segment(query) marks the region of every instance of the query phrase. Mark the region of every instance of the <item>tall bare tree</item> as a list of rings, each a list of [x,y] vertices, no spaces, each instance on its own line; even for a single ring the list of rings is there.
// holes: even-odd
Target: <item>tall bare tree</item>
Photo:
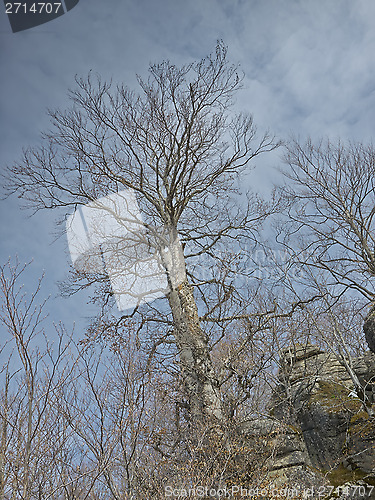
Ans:
[[[146,81],[138,76],[139,92],[135,93],[122,85],[117,87],[92,77],[77,80],[77,88],[69,93],[73,105],[68,111],[51,111],[52,130],[44,135],[42,147],[26,149],[22,162],[8,168],[7,181],[9,192],[19,194],[34,210],[62,208],[67,211],[125,189],[135,191],[144,219],[144,224],[165,238],[158,246],[160,253],[167,244],[171,249],[170,262],[164,262],[170,286],[167,297],[172,317],[167,320],[178,351],[192,419],[201,419],[206,416],[222,421],[223,410],[217,381],[211,360],[208,335],[202,328],[202,321],[224,322],[230,300],[234,295],[232,264],[245,239],[253,243],[259,225],[274,209],[249,192],[246,200],[238,178],[256,156],[279,146],[267,132],[258,139],[251,115],[233,113],[233,98],[241,86],[242,77],[237,68],[228,63],[226,46],[218,42],[215,54],[179,68],[167,61],[150,67],[150,76]],[[214,272],[205,279],[194,274],[194,265],[189,266],[189,258],[199,258],[206,269],[211,269],[219,263],[226,268],[226,279],[218,279]],[[199,317],[194,286],[206,311]],[[245,305],[238,298],[235,313],[243,313]],[[207,294],[207,286],[217,294],[218,302],[212,303],[212,294]],[[150,320],[155,320],[160,311],[151,310]],[[178,280],[173,280],[172,271],[178,269]],[[234,245],[234,251],[228,251],[229,244]],[[91,283],[97,278],[85,276]]]

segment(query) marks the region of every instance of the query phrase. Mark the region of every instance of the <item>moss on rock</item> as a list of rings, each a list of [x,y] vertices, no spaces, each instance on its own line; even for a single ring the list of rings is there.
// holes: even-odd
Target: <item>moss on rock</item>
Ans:
[[[358,399],[350,397],[348,388],[338,383],[325,380],[319,380],[315,389],[311,396],[309,404],[318,403],[325,407],[330,412],[356,412],[361,408],[361,403]]]

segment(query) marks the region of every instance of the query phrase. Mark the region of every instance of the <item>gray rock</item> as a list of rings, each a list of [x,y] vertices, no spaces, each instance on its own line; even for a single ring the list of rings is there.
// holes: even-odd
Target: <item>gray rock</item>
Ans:
[[[365,335],[366,340],[369,348],[374,354],[375,352],[375,307],[372,307],[372,308],[369,313],[365,320],[363,327],[363,328]]]
[[[293,426],[283,423],[279,420],[274,418],[259,418],[242,423],[240,427],[241,432],[246,436],[248,442],[262,440],[268,453],[267,465],[269,470],[268,479],[275,488],[283,488],[287,486],[292,489],[297,488],[301,490],[309,488],[318,488],[327,483],[323,475],[313,469],[312,465],[301,430]]]
[[[314,482],[318,485],[319,471],[323,474],[330,472],[340,478],[340,466],[357,479],[363,479],[367,485],[375,482],[375,421],[364,410],[359,398],[355,397],[353,382],[343,365],[334,355],[325,353],[316,347],[309,344],[292,346],[281,353],[279,378],[280,382],[271,399],[273,417],[288,424],[304,439],[301,445],[288,445],[285,431],[284,444],[275,455],[271,472],[285,479],[287,470],[291,471],[299,467],[306,470],[311,466],[316,469]],[[353,369],[363,386],[370,401],[374,401],[375,388],[375,353],[370,352],[352,360]],[[341,477],[344,484],[348,479],[346,473]]]

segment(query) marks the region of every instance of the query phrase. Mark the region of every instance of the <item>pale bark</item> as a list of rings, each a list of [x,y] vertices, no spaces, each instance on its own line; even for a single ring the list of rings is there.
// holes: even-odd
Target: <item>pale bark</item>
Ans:
[[[174,321],[174,334],[180,357],[182,373],[190,401],[190,411],[192,420],[199,420],[205,417],[215,417],[219,422],[223,420],[223,415],[217,381],[215,377],[206,337],[199,324],[198,312],[191,285],[186,281],[170,292],[168,298]]]
[[[191,421],[203,421],[206,416],[220,422],[223,420],[223,414],[218,384],[215,376],[208,345],[208,340],[200,325],[197,305],[194,297],[193,288],[187,280],[185,259],[182,246],[177,233],[177,229],[172,227],[168,230],[169,247],[159,249],[166,272],[170,291],[168,295],[168,299],[174,321],[174,336],[180,359],[182,375],[189,400]]]

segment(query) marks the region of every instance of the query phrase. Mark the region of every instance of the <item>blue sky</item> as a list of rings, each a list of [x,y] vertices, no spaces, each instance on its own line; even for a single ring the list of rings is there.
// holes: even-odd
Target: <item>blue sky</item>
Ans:
[[[373,27],[375,4],[372,0],[151,0],[81,0],[74,9],[54,21],[26,31],[12,34],[5,11],[0,12],[0,117],[1,123],[0,146],[0,169],[19,158],[22,147],[39,144],[39,133],[48,127],[46,108],[64,107],[67,103],[67,88],[74,86],[74,75],[84,76],[90,70],[134,88],[136,84],[135,74],[146,74],[149,63],[169,59],[178,65],[202,58],[214,49],[216,40],[222,38],[229,47],[229,57],[234,62],[239,62],[246,76],[244,89],[238,97],[237,108],[252,112],[259,130],[269,129],[282,139],[296,133],[302,138],[310,135],[314,138],[328,135],[333,138],[371,141],[373,136],[375,101],[375,31]],[[53,296],[52,311],[55,320],[62,319],[70,326],[75,318],[82,325],[92,311],[84,300],[58,298],[57,282],[68,272],[69,260],[65,238],[54,242],[55,213],[40,213],[31,218],[29,213],[21,210],[17,197],[0,201],[0,224],[1,232],[0,263],[17,254],[22,262],[34,259],[30,279],[46,270],[45,290]],[[273,168],[278,161],[277,156],[264,159],[249,179],[256,190],[264,191],[272,186]]]

